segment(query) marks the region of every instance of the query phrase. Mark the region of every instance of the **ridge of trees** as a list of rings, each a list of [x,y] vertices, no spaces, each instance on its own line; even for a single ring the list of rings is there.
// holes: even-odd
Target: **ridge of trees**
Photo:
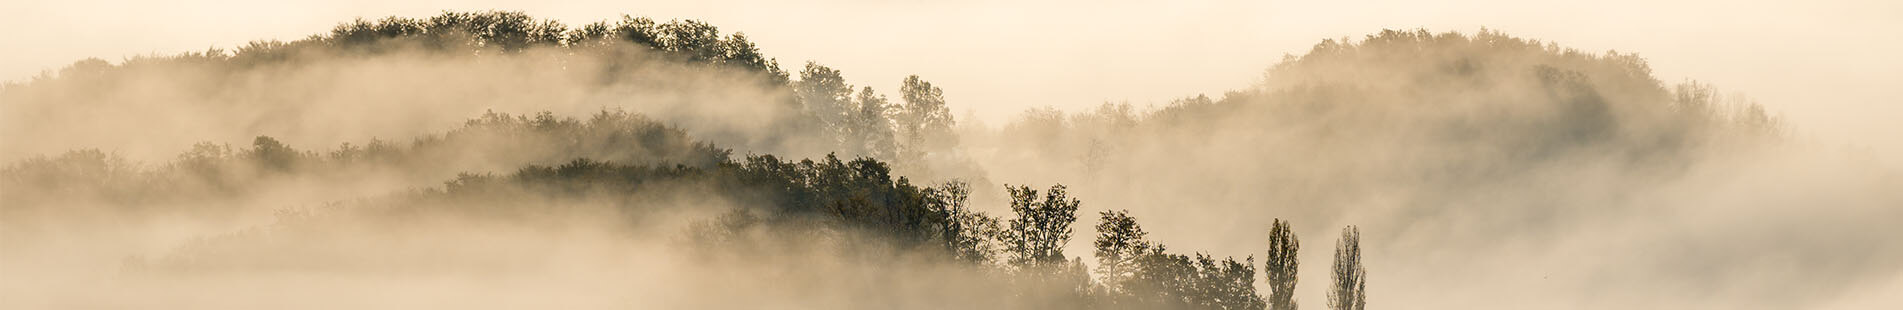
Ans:
[[[395,224],[414,216],[466,215],[511,218],[544,212],[563,201],[603,201],[628,217],[654,213],[668,193],[684,192],[741,200],[747,207],[693,230],[694,241],[714,246],[751,241],[738,232],[755,227],[780,227],[781,231],[842,230],[867,233],[897,248],[923,250],[949,261],[997,271],[1010,286],[1033,288],[1019,298],[1067,297],[1051,307],[1261,309],[1267,305],[1255,288],[1255,259],[1216,258],[1205,254],[1177,254],[1150,240],[1127,211],[1103,212],[1096,239],[1097,279],[1093,279],[1080,259],[1064,254],[1081,202],[1060,184],[1041,191],[1025,186],[1008,187],[1013,218],[993,217],[969,208],[967,185],[955,182],[929,187],[914,185],[905,177],[894,176],[887,164],[870,158],[843,160],[831,155],[819,160],[785,160],[772,155],[751,155],[731,160],[727,151],[690,140],[680,131],[626,112],[604,111],[586,121],[543,114],[531,117],[489,113],[443,135],[420,138],[406,148],[375,141],[364,147],[345,145],[327,152],[299,150],[269,137],[258,137],[250,148],[236,151],[206,144],[157,169],[146,172],[96,150],[75,151],[57,158],[29,160],[0,169],[7,190],[27,189],[27,184],[92,189],[83,196],[115,191],[142,193],[177,191],[178,178],[197,176],[229,176],[236,171],[260,175],[347,171],[365,165],[386,169],[441,160],[441,154],[462,152],[452,146],[473,140],[506,148],[523,143],[555,143],[531,147],[561,150],[555,154],[586,154],[608,150],[624,150],[611,162],[580,157],[558,165],[528,164],[506,174],[463,173],[437,187],[348,203],[341,208],[281,220],[278,226],[298,226],[315,218],[349,216],[346,221]],[[203,270],[231,260],[248,260],[229,243],[254,242],[255,230],[200,241],[177,249],[173,255],[137,262],[137,269],[185,268]],[[275,268],[310,260],[265,258],[228,265],[249,268]],[[5,204],[9,210],[31,201],[12,200]],[[1286,234],[1286,226],[1277,226],[1271,236]],[[113,182],[150,182],[116,187]],[[29,197],[8,192],[7,198]],[[279,242],[272,247],[297,247]]]
[[[585,119],[558,117],[546,112],[531,116],[489,112],[443,134],[423,136],[404,143],[375,139],[363,144],[344,143],[329,150],[301,150],[269,136],[257,136],[248,149],[207,142],[199,143],[169,162],[143,166],[120,157],[94,149],[81,149],[50,157],[35,157],[0,167],[0,209],[24,209],[59,202],[93,201],[128,211],[131,206],[234,196],[279,179],[296,177],[347,181],[373,177],[440,178],[466,172],[513,168],[526,164],[553,164],[580,157],[620,162],[709,167],[728,161],[731,151],[691,139],[685,132],[634,113],[606,109]]]
[[[522,54],[539,50],[553,51],[550,63],[575,72],[599,72],[601,84],[640,83],[677,78],[672,76],[643,76],[651,73],[628,69],[663,64],[743,72],[754,81],[732,85],[758,87],[783,95],[760,103],[798,112],[776,121],[774,134],[796,136],[813,134],[830,143],[827,148],[848,157],[867,156],[910,167],[932,154],[943,157],[957,144],[951,129],[955,123],[940,88],[914,74],[901,81],[894,101],[868,87],[856,88],[846,82],[839,71],[809,62],[796,81],[742,33],[723,34],[717,27],[699,20],[676,20],[661,22],[645,17],[623,15],[619,20],[595,22],[574,27],[512,11],[478,12],[446,12],[426,18],[387,17],[373,20],[359,19],[337,25],[328,32],[293,41],[256,41],[232,50],[216,49],[165,56],[137,56],[116,65],[99,59],[86,59],[28,81],[0,86],[0,97],[21,105],[52,104],[29,99],[56,99],[60,101],[121,100],[109,98],[89,98],[94,93],[131,84],[120,79],[141,68],[199,68],[202,74],[189,79],[209,81],[195,90],[216,98],[229,84],[257,82],[234,77],[235,70],[258,70],[340,57],[360,57],[398,53],[470,57]],[[58,85],[83,85],[88,91],[68,94],[46,94],[70,90]],[[767,137],[770,142],[801,137]]]
[[[930,153],[944,156],[957,145],[957,139],[952,130],[956,123],[947,106],[941,89],[915,75],[909,76],[900,83],[900,102],[893,104],[884,96],[877,94],[872,87],[863,87],[855,95],[853,85],[847,84],[841,71],[808,61],[793,87],[809,113],[820,123],[829,125],[824,133],[844,154],[877,158],[905,165],[912,165],[924,160]]]
[[[1151,240],[1128,211],[1104,211],[1097,226],[1100,235],[1094,241],[1097,266],[1094,280],[1081,261],[1063,253],[1080,200],[1070,197],[1060,184],[1042,192],[1025,186],[1010,187],[1013,218],[1003,219],[968,210],[964,184],[953,182],[931,187],[914,186],[903,177],[893,178],[884,164],[865,158],[843,161],[831,156],[821,160],[784,161],[767,154],[706,168],[626,165],[581,159],[557,166],[529,166],[507,175],[465,175],[447,183],[443,189],[422,192],[423,197],[469,203],[493,203],[531,197],[557,198],[582,196],[605,197],[648,197],[640,192],[673,190],[658,183],[685,182],[715,188],[702,194],[740,197],[758,204],[694,226],[689,231],[692,242],[718,253],[735,249],[768,249],[800,246],[781,237],[762,240],[760,236],[819,236],[825,229],[869,233],[888,246],[934,254],[945,261],[964,263],[997,276],[998,284],[1021,289],[1012,298],[1047,301],[1046,308],[1171,309],[1267,309],[1269,303],[1257,292],[1255,259],[1216,258],[1204,253],[1178,254]],[[1344,234],[1344,252],[1337,253],[1337,265],[1357,268],[1335,281],[1350,281],[1355,293],[1365,295],[1365,271],[1361,271],[1358,238]],[[1295,253],[1284,253],[1289,261],[1265,265],[1293,272]],[[649,203],[623,199],[613,204],[622,208],[638,208]],[[1283,221],[1270,234],[1292,239]],[[770,234],[748,234],[749,230],[769,229]],[[411,201],[392,206],[432,205]],[[510,208],[506,202],[489,208]]]
[[[117,66],[97,58],[80,60],[60,70],[43,74],[23,83],[13,83],[0,91],[62,80],[83,80],[101,77],[122,69],[150,66],[191,65],[250,67],[299,62],[339,55],[371,55],[411,51],[448,55],[470,55],[515,54],[538,48],[558,49],[570,54],[603,56],[624,61],[614,62],[603,72],[614,72],[613,67],[643,60],[626,48],[634,47],[682,62],[738,68],[764,74],[766,84],[785,84],[786,76],[775,59],[765,56],[743,33],[723,34],[713,25],[697,20],[677,20],[658,22],[649,18],[623,15],[620,20],[595,22],[572,29],[558,21],[538,19],[516,11],[486,11],[482,12],[448,12],[425,18],[386,17],[374,20],[359,19],[337,25],[328,32],[292,41],[254,41],[231,50],[211,48],[201,52],[187,52],[174,55],[132,56]]]
[[[1109,184],[1071,184],[1084,188],[1128,185],[1116,173],[1140,172],[1147,178],[1199,179],[1204,173],[1251,177],[1261,175],[1353,191],[1379,182],[1403,182],[1429,199],[1480,188],[1516,186],[1519,178],[1589,166],[1660,177],[1641,180],[1666,180],[1698,159],[1783,141],[1784,124],[1743,96],[1725,95],[1711,85],[1693,81],[1666,83],[1653,78],[1643,58],[1622,52],[1590,53],[1486,30],[1472,34],[1388,30],[1356,40],[1326,40],[1299,56],[1291,55],[1264,71],[1263,78],[1251,87],[1220,94],[1186,96],[1147,109],[1127,103],[1106,103],[1093,109],[1069,112],[1048,108],[1030,108],[998,131],[992,156],[1048,163],[1000,173],[1024,176],[1059,175]],[[1262,189],[1264,198],[1317,194],[1313,191],[1278,192],[1282,188]],[[1260,170],[1239,170],[1228,162],[1240,155]],[[1305,200],[1354,200],[1358,193],[1331,194],[1327,197],[1310,197]]]

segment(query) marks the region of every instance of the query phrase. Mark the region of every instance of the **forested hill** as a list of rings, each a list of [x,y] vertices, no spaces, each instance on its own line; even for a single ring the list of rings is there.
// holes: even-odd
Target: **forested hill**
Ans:
[[[742,33],[724,34],[713,25],[691,20],[660,22],[638,16],[572,27],[514,12],[449,13],[427,18],[388,18],[345,23],[326,33],[288,42],[258,41],[228,51],[218,49],[167,56],[139,56],[117,63],[91,58],[28,81],[8,84],[0,95],[0,134],[23,136],[59,129],[60,138],[13,142],[0,155],[5,161],[85,147],[114,146],[130,157],[145,160],[161,159],[199,140],[236,141],[260,134],[304,144],[334,145],[373,137],[398,138],[430,133],[487,111],[517,114],[552,112],[570,116],[623,107],[683,127],[705,140],[750,151],[810,156],[863,147],[847,145],[864,139],[845,136],[880,136],[884,144],[900,143],[906,132],[884,134],[856,131],[842,119],[851,114],[890,109],[875,116],[899,128],[917,128],[916,137],[949,126],[950,116],[936,87],[917,76],[906,80],[891,104],[867,86],[857,97],[880,102],[863,107],[838,72],[817,64],[806,64],[802,84],[792,83],[777,61],[762,54]]]
[[[690,20],[660,22],[640,17],[573,26],[513,12],[450,13],[430,17],[357,20],[305,39],[111,62],[93,58],[0,90],[0,274],[58,280],[28,288],[0,287],[0,308],[84,308],[89,307],[276,308],[289,302],[337,309],[421,305],[448,308],[777,308],[1262,309],[1399,307],[1456,308],[1507,292],[1530,297],[1503,305],[1537,308],[1651,308],[1693,305],[1779,308],[1801,303],[1750,303],[1753,297],[1788,293],[1782,285],[1862,279],[1842,271],[1748,276],[1766,254],[1801,264],[1833,262],[1869,269],[1903,268],[1898,242],[1800,225],[1758,227],[1757,217],[1781,217],[1861,229],[1885,225],[1899,210],[1865,207],[1903,201],[1895,179],[1841,162],[1797,174],[1775,168],[1811,162],[1783,151],[1787,128],[1756,104],[1695,82],[1664,84],[1636,54],[1582,52],[1485,30],[1472,34],[1388,30],[1357,40],[1327,40],[1266,70],[1257,84],[1218,96],[1194,95],[1153,108],[1113,103],[1082,112],[1037,107],[996,128],[953,119],[946,92],[920,76],[868,84],[814,61],[788,71],[742,35]],[[1776,234],[1811,247],[1801,253],[1764,249],[1744,240],[1676,229],[1696,225],[1713,231]],[[1814,190],[1834,198],[1780,192],[1786,176],[1834,180],[1848,185]],[[1793,212],[1792,195],[1825,210],[1856,210],[1862,216]],[[1858,249],[1865,260],[1841,262],[1826,254]],[[1550,275],[1553,284],[1526,286],[1528,274]],[[1687,255],[1630,257],[1607,253],[1672,252]],[[1659,294],[1706,296],[1661,301]]]

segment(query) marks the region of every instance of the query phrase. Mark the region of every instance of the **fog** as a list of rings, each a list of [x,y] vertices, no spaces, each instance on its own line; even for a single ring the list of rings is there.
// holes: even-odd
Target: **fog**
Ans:
[[[628,308],[1202,308],[1234,306],[1233,286],[1268,297],[1267,279],[1257,276],[1273,219],[1287,220],[1304,245],[1295,297],[1305,308],[1327,307],[1336,237],[1347,225],[1359,228],[1368,302],[1376,308],[1509,308],[1854,309],[1892,306],[1903,279],[1903,246],[1893,221],[1903,216],[1903,175],[1887,148],[1897,132],[1869,120],[1892,114],[1868,73],[1897,64],[1864,57],[1778,58],[1776,64],[1719,56],[1697,41],[1610,25],[1585,35],[1559,23],[1477,14],[1350,14],[1389,22],[1279,18],[1209,18],[1200,11],[1305,7],[1282,4],[1205,3],[1158,10],[1126,2],[1072,11],[1074,4],[1038,4],[1013,12],[979,4],[831,4],[764,12],[769,6],[727,10],[715,4],[658,6],[655,25],[593,9],[547,8],[559,21],[432,17],[440,9],[512,9],[505,4],[392,5],[399,23],[349,7],[258,25],[327,17],[313,28],[266,35],[222,27],[189,37],[245,36],[225,50],[128,58],[60,50],[48,73],[0,88],[0,271],[0,305],[24,308]],[[1202,253],[1248,262],[1247,278],[1159,304],[1105,269],[1096,215],[1118,209],[1136,218],[1165,270],[1169,256]],[[1055,256],[1025,248],[1050,220],[1024,215],[1061,210],[1068,198],[1080,199],[1068,241]],[[1869,22],[1884,12],[1796,9],[1809,28]],[[825,45],[838,33],[803,28],[910,23],[878,35]],[[1220,261],[1181,259],[1190,281],[1229,281]],[[1448,28],[1381,30],[1397,22],[1444,19]],[[666,18],[669,11],[707,20],[721,32]],[[1064,20],[1143,19],[1102,29]],[[604,18],[612,32],[595,40],[575,40]],[[1785,81],[1823,72],[1842,87]],[[1749,71],[1767,66],[1806,66],[1779,77]],[[1878,38],[1862,51],[1896,48]],[[1005,185],[1041,190],[1021,197]],[[1832,33],[1881,33],[1880,26]],[[1554,7],[1497,8],[1541,13]]]
[[[108,65],[95,59],[62,71],[65,81],[9,95],[10,101],[59,104],[9,106],[3,129],[9,137],[27,137],[59,127],[58,139],[10,139],[1,158],[17,160],[29,154],[50,154],[73,148],[110,146],[112,151],[143,161],[166,159],[198,141],[242,142],[255,135],[277,136],[305,145],[332,145],[373,139],[404,139],[438,131],[485,112],[524,114],[547,111],[571,116],[606,110],[632,108],[694,128],[706,137],[725,144],[754,145],[770,142],[727,140],[721,138],[768,140],[774,137],[766,129],[796,112],[770,102],[792,99],[769,88],[728,87],[761,78],[751,74],[656,66],[618,66],[605,60],[610,57],[644,58],[643,51],[601,51],[598,56],[569,57],[568,51],[534,50],[491,57],[444,56],[401,52],[362,57],[308,53],[267,57],[289,57],[298,62],[231,69],[130,60],[134,73],[90,79],[85,76]],[[246,46],[262,50],[296,48],[270,44]],[[238,62],[268,62],[275,59],[234,59]],[[619,76],[667,77],[621,79]]]
[[[1261,254],[1262,230],[1274,218],[1293,219],[1299,236],[1325,235],[1343,225],[1361,225],[1374,255],[1393,261],[1369,263],[1404,284],[1370,282],[1370,290],[1404,290],[1370,297],[1370,303],[1432,308],[1808,308],[1836,297],[1834,291],[1885,281],[1897,274],[1895,240],[1881,233],[1896,214],[1895,172],[1867,153],[1826,151],[1814,143],[1784,136],[1776,120],[1753,114],[1745,99],[1718,97],[1708,104],[1685,101],[1698,87],[1678,85],[1673,99],[1645,76],[1643,62],[1617,56],[1541,55],[1513,47],[1517,42],[1479,35],[1471,45],[1462,40],[1388,35],[1343,52],[1325,42],[1297,60],[1277,66],[1252,93],[1230,93],[1223,103],[1195,97],[1148,115],[1112,105],[1084,113],[1030,112],[998,133],[997,161],[984,161],[992,179],[1008,183],[1055,179],[1078,188],[1077,195],[1101,208],[1126,208],[1149,223],[1152,234],[1172,245],[1230,255]],[[1583,74],[1589,93],[1552,93],[1546,73],[1529,74],[1529,62]],[[1327,278],[1326,270],[1306,269],[1304,279]],[[1328,253],[1306,252],[1304,261],[1326,261]],[[1322,296],[1313,285],[1302,297]]]
[[[1818,139],[1903,155],[1901,142],[1857,138],[1861,133],[1901,131],[1888,116],[1903,114],[1903,104],[1887,93],[1903,63],[1887,56],[1903,53],[1903,6],[1885,0],[1838,0],[1795,3],[1718,1],[1608,1],[1573,3],[1478,0],[1426,3],[1410,1],[1201,1],[1162,3],[1139,1],[1084,2],[1070,1],[813,1],[797,3],[745,0],[699,1],[571,1],[560,3],[506,0],[446,1],[173,1],[162,5],[136,1],[13,1],[0,3],[0,34],[13,43],[0,46],[0,80],[20,80],[88,56],[116,61],[128,56],[235,48],[256,39],[296,40],[356,17],[425,16],[445,11],[516,10],[573,24],[616,18],[621,14],[702,20],[753,35],[764,51],[790,65],[819,60],[886,88],[910,73],[928,76],[950,89],[954,111],[995,123],[1016,115],[1021,108],[1050,105],[1068,110],[1086,109],[1109,100],[1158,105],[1187,94],[1216,94],[1248,85],[1284,54],[1298,54],[1321,38],[1356,37],[1382,29],[1476,30],[1485,27],[1557,42],[1585,51],[1637,51],[1653,61],[1661,81],[1697,79],[1756,97]]]

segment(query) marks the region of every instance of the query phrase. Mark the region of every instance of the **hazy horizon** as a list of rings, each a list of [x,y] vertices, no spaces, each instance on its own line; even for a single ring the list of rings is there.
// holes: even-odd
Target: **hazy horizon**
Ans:
[[[890,88],[906,75],[919,74],[944,86],[954,115],[974,112],[984,122],[998,125],[1028,108],[1048,106],[1075,112],[1109,102],[1160,106],[1173,99],[1200,94],[1216,96],[1259,80],[1264,68],[1289,54],[1299,55],[1324,38],[1357,38],[1383,29],[1473,32],[1485,28],[1592,52],[1612,50],[1641,54],[1662,81],[1698,80],[1751,97],[1794,124],[1800,135],[1819,137],[1829,147],[1871,148],[1891,157],[1903,155],[1903,141],[1855,139],[1857,133],[1903,131],[1893,116],[1903,115],[1903,99],[1888,93],[1890,85],[1903,84],[1903,43],[1903,3],[1877,0],[1852,0],[1775,3],[1720,1],[1604,1],[1588,3],[1552,3],[1486,0],[1433,3],[1406,1],[1193,1],[1164,4],[1139,1],[1081,2],[952,1],[944,2],[824,1],[797,3],[773,1],[637,1],[544,3],[539,1],[321,1],[241,2],[194,0],[157,4],[117,1],[23,1],[0,4],[0,34],[13,42],[0,47],[0,80],[18,82],[91,56],[116,63],[126,57],[202,51],[208,48],[232,49],[254,40],[298,40],[352,19],[431,15],[445,11],[510,10],[576,25],[628,16],[705,20],[728,32],[744,32],[790,70],[809,60],[843,70],[850,84]]]

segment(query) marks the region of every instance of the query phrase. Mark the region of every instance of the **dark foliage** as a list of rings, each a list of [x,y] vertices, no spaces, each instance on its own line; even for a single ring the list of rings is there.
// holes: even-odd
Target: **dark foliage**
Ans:
[[[367,178],[399,177],[423,180],[494,169],[509,169],[527,164],[554,164],[581,157],[627,163],[709,168],[728,161],[730,151],[692,140],[682,131],[624,111],[603,111],[586,120],[558,117],[544,112],[533,117],[488,113],[442,135],[424,136],[404,145],[375,139],[361,146],[347,143],[328,151],[299,150],[272,137],[258,136],[249,148],[235,149],[224,144],[201,143],[167,163],[154,167],[140,167],[98,150],[79,150],[57,156],[30,159],[0,168],[0,210],[31,209],[50,204],[90,201],[128,211],[139,206],[189,201],[211,201],[247,194],[250,190],[293,179],[316,180],[339,185]],[[40,191],[52,187],[60,191]]]
[[[1269,288],[1268,309],[1275,310],[1293,310],[1298,308],[1294,296],[1294,289],[1298,281],[1299,264],[1298,255],[1300,245],[1299,241],[1293,234],[1288,222],[1279,219],[1275,219],[1270,230],[1268,252],[1264,259],[1264,272],[1266,279],[1266,284]]]
[[[1193,256],[1168,253],[1164,246],[1145,239],[1146,234],[1126,211],[1104,211],[1098,227],[1099,235],[1095,243],[1100,281],[1098,288],[1103,305],[1113,308],[1134,309],[1168,308],[1183,309],[1264,309],[1266,304],[1255,288],[1255,270],[1253,257],[1240,262],[1230,257],[1219,261],[1205,254],[1198,253]]]
[[[1351,226],[1344,229],[1336,247],[1334,263],[1332,271],[1333,281],[1328,293],[1328,304],[1331,309],[1338,310],[1361,310],[1366,308],[1366,271],[1361,262],[1360,234],[1357,228]]]

